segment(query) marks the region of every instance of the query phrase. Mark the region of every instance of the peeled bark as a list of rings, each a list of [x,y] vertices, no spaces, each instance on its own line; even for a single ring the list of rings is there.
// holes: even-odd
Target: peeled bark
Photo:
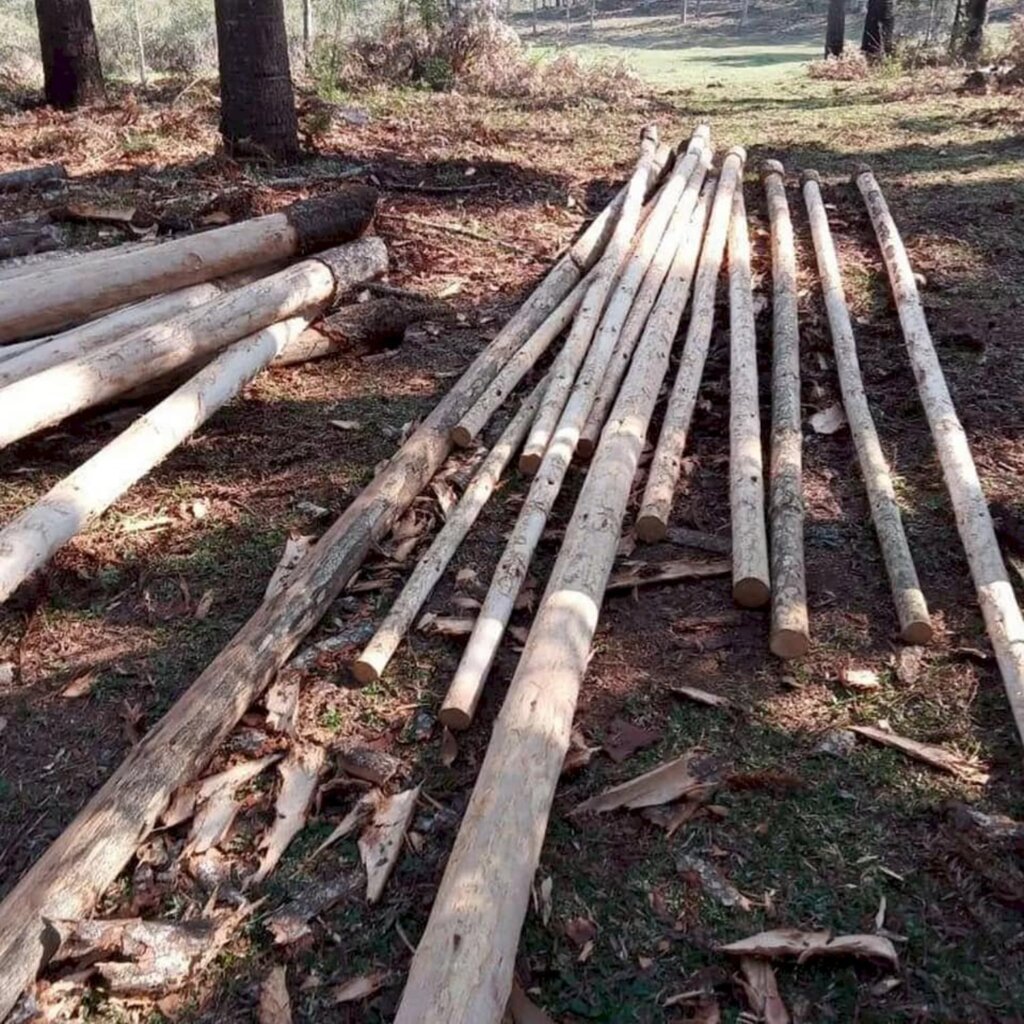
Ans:
[[[546,382],[542,381],[521,406],[473,477],[455,508],[450,513],[426,554],[422,557],[373,638],[351,666],[356,681],[366,685],[379,679],[420,610],[496,488],[503,472],[522,444],[537,409]],[[466,728],[460,722],[452,721],[443,706],[438,718],[451,728]]]
[[[713,329],[715,299],[731,214],[733,195],[741,180],[746,151],[734,146],[725,159],[714,200],[694,287],[693,307],[682,356],[666,409],[661,432],[651,464],[636,524],[636,534],[643,541],[652,542],[665,539],[675,491],[681,470],[683,454]]]
[[[35,0],[35,4],[44,74],[44,94],[48,104],[64,109],[107,100],[106,96],[91,8],[90,0]]]
[[[0,343],[78,322],[98,311],[251,268],[303,256],[359,237],[371,223],[376,205],[376,191],[364,186],[351,186],[326,197],[296,202],[284,211],[140,250],[134,249],[104,251],[69,260],[68,264],[17,276],[0,293]]]
[[[0,448],[76,413],[103,403],[146,382],[156,380],[222,349],[228,344],[269,325],[311,309],[322,309],[342,292],[387,270],[387,252],[380,238],[370,237],[329,251],[229,293],[170,320],[135,331],[82,356],[0,389],[0,401],[6,412],[0,427]]]
[[[847,310],[842,280],[816,172],[806,171],[803,189],[809,217],[832,339],[843,402],[865,483],[873,520],[886,567],[900,624],[900,635],[905,642],[917,645],[926,644],[932,639],[933,633],[926,602],[919,584],[888,465],[882,450],[863,385],[852,324]]]
[[[733,600],[745,607],[760,607],[768,602],[770,594],[768,548],[765,520],[765,504],[758,387],[756,330],[754,320],[750,244],[742,186],[734,194],[728,245],[730,316],[730,489],[733,585]]]
[[[762,172],[771,228],[773,303],[772,410],[769,503],[772,602],[769,650],[779,658],[802,657],[810,647],[805,572],[804,535],[804,508],[802,478],[802,431],[797,270],[794,237],[784,182],[784,167],[777,161],[765,161]]]
[[[512,985],[516,954],[553,798],[569,746],[572,720],[599,613],[651,413],[656,402],[683,307],[679,278],[671,272],[643,335],[578,500],[550,580],[490,742],[488,750],[424,932],[412,961],[395,1024],[495,1024],[502,1020]]]
[[[221,93],[221,133],[226,147],[231,154],[274,160],[295,159],[299,153],[296,111],[290,71],[283,0],[215,0],[216,23]]]
[[[307,318],[298,317],[264,329],[230,346],[196,375],[14,519],[0,531],[0,603],[5,602],[23,581],[49,561],[57,550],[109,508],[126,491],[196,431],[215,412],[227,402],[309,324]]]
[[[1019,734],[1024,739],[1024,622],[1001,555],[991,515],[963,427],[959,420],[929,330],[911,266],[897,228],[871,169],[863,169],[856,174],[856,183],[866,203],[888,271],[907,348],[922,403],[930,427],[987,628]]]

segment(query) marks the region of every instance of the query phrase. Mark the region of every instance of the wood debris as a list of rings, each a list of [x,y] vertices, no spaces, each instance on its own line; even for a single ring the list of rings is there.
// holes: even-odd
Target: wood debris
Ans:
[[[687,560],[676,560],[656,563],[646,562],[638,562],[624,563],[625,568],[611,576],[607,586],[608,591],[628,589],[641,586],[732,575],[732,562],[724,560],[712,562],[695,562]]]
[[[264,923],[273,936],[276,945],[288,945],[298,941],[311,933],[309,923],[312,919],[329,910],[338,903],[356,894],[361,883],[359,876],[354,872],[344,876],[313,884],[297,897],[285,904],[266,918]]]
[[[291,1024],[292,1018],[291,1006],[287,986],[286,973],[287,969],[285,965],[274,965],[261,985],[257,1017],[258,1024]]]
[[[847,420],[841,404],[834,404],[824,409],[812,414],[809,420],[811,426],[815,433],[826,435],[834,434],[846,426]]]
[[[662,764],[650,771],[627,782],[614,786],[576,806],[571,812],[573,816],[585,813],[603,813],[624,807],[632,809],[646,808],[668,803],[679,799],[694,791],[705,793],[715,771],[714,761],[698,752],[690,751],[683,756]]]
[[[850,731],[878,743],[901,751],[910,757],[969,782],[982,785],[988,781],[990,775],[982,767],[956,754],[941,747],[922,743],[900,736],[887,730],[871,726],[851,726]]]
[[[173,827],[191,818],[195,812],[196,808],[222,791],[234,792],[237,787],[259,775],[267,767],[280,759],[282,755],[275,753],[260,759],[240,762],[223,771],[182,787],[174,793],[168,806],[159,818],[163,827]]]
[[[517,979],[513,979],[513,983],[508,1003],[508,1014],[511,1018],[512,1024],[554,1024],[553,1019],[532,1001]]]
[[[793,928],[781,928],[759,933],[743,940],[719,947],[719,951],[732,955],[769,959],[797,958],[798,964],[819,956],[846,956],[882,962],[894,969],[898,967],[898,957],[892,942],[884,936],[864,934],[834,936],[828,931],[805,931]]]
[[[465,636],[472,634],[475,624],[475,619],[450,616],[440,616],[432,612],[428,612],[421,617],[417,624],[417,629],[423,632],[450,637]]]
[[[367,747],[349,747],[340,751],[337,756],[338,766],[348,775],[367,782],[377,787],[384,787],[403,767],[403,762],[398,758],[386,752]]]
[[[267,585],[264,596],[264,601],[269,601],[285,588],[294,569],[314,544],[315,538],[308,535],[289,536],[285,543],[285,547],[281,557]]]
[[[737,907],[748,912],[751,908],[751,902],[731,884],[714,865],[702,858],[686,853],[679,853],[676,858],[676,868],[685,879],[693,883],[694,879],[699,887],[721,905],[728,908]]]
[[[871,669],[846,668],[840,669],[839,679],[843,686],[849,689],[862,692],[874,691],[881,688],[881,682],[877,673]]]
[[[353,807],[332,832],[317,848],[311,856],[314,857],[333,844],[360,829],[369,822],[379,807],[384,798],[382,793],[378,790],[371,790],[362,795]]]
[[[749,957],[742,957],[740,963],[740,974],[739,981],[756,1019],[764,1024],[790,1024],[791,1018],[779,992],[774,970],[771,964],[765,960]]]
[[[359,838],[358,843],[361,858],[367,873],[367,901],[372,904],[380,899],[387,881],[399,857],[405,836],[419,797],[420,787],[412,789],[383,799],[376,808],[370,824]]]
[[[659,731],[644,728],[617,717],[610,724],[608,736],[602,748],[614,762],[620,763],[641,749],[658,742],[663,737]]]
[[[297,720],[301,683],[301,678],[298,672],[285,670],[279,674],[267,691],[264,700],[266,711],[266,725],[271,731],[294,737],[297,727]]]
[[[671,688],[671,692],[690,700],[707,706],[728,709],[734,706],[729,698],[694,687],[684,686],[676,686]]]
[[[340,984],[332,987],[330,994],[332,1002],[336,1004],[341,1004],[359,1001],[370,997],[380,990],[386,983],[388,979],[387,973],[383,971],[376,971],[369,974],[351,978]]]

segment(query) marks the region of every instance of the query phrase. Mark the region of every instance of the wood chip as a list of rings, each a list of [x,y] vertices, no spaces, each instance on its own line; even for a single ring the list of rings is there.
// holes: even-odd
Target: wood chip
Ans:
[[[441,751],[441,762],[446,767],[450,767],[455,761],[458,755],[459,750],[458,743],[453,733],[446,726],[442,732]]]
[[[315,857],[322,851],[330,846],[361,828],[370,821],[383,799],[383,795],[377,790],[371,790],[361,796],[353,807],[332,832],[317,848],[310,857]]]
[[[447,616],[440,616],[429,612],[422,616],[417,624],[418,630],[432,634],[455,637],[470,635],[475,627],[475,619]]]
[[[969,761],[952,752],[937,746],[920,743],[880,728],[869,726],[851,726],[850,731],[883,745],[899,750],[910,757],[970,782],[981,785],[985,784],[989,778],[989,773],[980,766]]]
[[[383,971],[378,971],[352,978],[334,987],[330,991],[332,1002],[336,1004],[341,1004],[359,1001],[367,998],[373,995],[383,987],[387,980],[387,973]]]
[[[367,873],[367,901],[372,904],[378,902],[401,851],[404,837],[415,809],[421,789],[417,787],[384,799],[378,804],[370,824],[359,838],[358,845],[362,861]]]
[[[266,710],[266,727],[272,731],[293,737],[296,732],[301,680],[300,674],[296,672],[282,671],[268,689],[264,699]]]
[[[384,787],[404,766],[400,759],[386,752],[367,747],[355,746],[341,749],[337,756],[338,765],[347,774],[355,778],[368,782],[377,787]]]
[[[676,858],[676,868],[685,879],[695,882],[698,887],[721,905],[728,908],[737,907],[748,912],[751,908],[750,901],[725,878],[717,868],[705,859],[686,853],[679,853]]]
[[[61,692],[61,697],[69,699],[78,699],[83,698],[89,695],[97,678],[97,671],[91,671],[78,676],[69,683]]]
[[[734,707],[732,702],[726,697],[693,687],[684,686],[671,687],[671,692],[695,702],[708,706],[726,709]]]
[[[875,691],[881,689],[881,683],[878,675],[874,670],[850,668],[840,669],[839,678],[842,685],[850,689],[862,692]]]
[[[829,435],[836,433],[848,423],[842,407],[837,403],[827,408],[813,414],[809,420],[812,429],[818,434]]]

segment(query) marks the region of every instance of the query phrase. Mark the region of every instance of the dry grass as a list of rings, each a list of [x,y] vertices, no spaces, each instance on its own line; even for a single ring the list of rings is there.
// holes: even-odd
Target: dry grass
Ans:
[[[868,62],[862,51],[848,49],[839,57],[830,56],[824,59],[811,62],[807,68],[807,74],[811,79],[841,81],[859,81],[868,78],[871,70]]]

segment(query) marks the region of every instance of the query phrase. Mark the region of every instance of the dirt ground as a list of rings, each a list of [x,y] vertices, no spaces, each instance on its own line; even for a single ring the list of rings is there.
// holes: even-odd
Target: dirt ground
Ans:
[[[1019,846],[986,839],[952,812],[953,802],[1024,818],[1020,753],[867,219],[848,177],[855,160],[873,163],[918,270],[936,342],[990,501],[1024,513],[1024,377],[1018,351],[1024,283],[1024,143],[1019,96],[960,97],[942,72],[857,83],[795,81],[787,90],[678,89],[617,111],[580,104],[554,111],[453,95],[384,93],[352,98],[372,119],[317,135],[318,161],[264,173],[215,155],[217,106],[202,83],[183,98],[170,88],[76,116],[10,107],[0,123],[0,167],[58,158],[68,166],[75,198],[137,205],[141,217],[185,225],[214,210],[238,219],[328,189],[340,165],[382,188],[377,229],[391,250],[390,283],[444,298],[453,318],[417,328],[398,350],[367,358],[352,355],[263,375],[0,610],[0,660],[12,666],[0,695],[0,893],[6,893],[116,766],[139,733],[157,720],[255,609],[289,533],[320,534],[398,445],[404,425],[424,415],[584,221],[609,198],[632,164],[639,127],[653,120],[674,143],[707,118],[720,152],[739,142],[750,149],[746,184],[760,294],[769,299],[767,219],[755,168],[765,156],[823,172],[869,395],[897,480],[909,538],[938,632],[915,674],[897,670],[896,622],[849,433],[805,433],[806,545],[813,651],[789,665],[768,656],[766,613],[734,609],[725,579],[651,587],[607,598],[576,720],[582,735],[599,747],[625,722],[652,731],[653,742],[619,764],[600,752],[559,786],[537,880],[550,880],[551,918],[531,908],[521,942],[519,976],[556,1021],[656,1022],[692,1019],[674,994],[709,988],[731,1022],[746,1004],[719,944],[779,926],[890,934],[900,954],[899,969],[843,960],[779,966],[779,987],[796,1021],[1007,1022],[1024,1020],[1024,867]],[[296,1020],[391,1020],[413,945],[420,935],[518,651],[505,644],[476,722],[447,766],[434,716],[459,657],[461,640],[415,632],[378,685],[355,691],[347,672],[358,643],[316,660],[304,677],[299,734],[337,749],[354,743],[398,756],[403,766],[388,788],[424,787],[411,842],[377,907],[355,894],[319,917],[309,937],[286,949],[273,946],[262,916],[316,882],[359,872],[354,839],[308,858],[353,803],[352,786],[333,786],[260,893],[269,900],[185,989],[154,1004],[110,999],[94,990],[76,1012],[104,1019],[251,1020],[267,970],[284,962]],[[570,820],[566,813],[580,800],[696,746],[717,756],[727,781],[709,809],[672,835],[632,812]],[[724,294],[673,523],[727,535],[728,339]],[[140,411],[137,405],[79,418],[0,453],[0,514],[5,520],[111,439]],[[838,386],[796,177],[789,191],[800,244],[804,418],[838,401]],[[459,594],[480,597],[527,487],[514,473],[493,500],[427,607],[458,615],[456,571],[476,570]],[[105,916],[196,917],[209,895],[183,871],[145,872],[141,857],[102,901]],[[987,783],[964,782],[862,741],[840,758],[818,752],[829,731],[883,720],[898,733],[956,751],[987,768]],[[343,595],[314,636],[369,636],[416,558],[397,565],[378,552],[362,574],[384,588]],[[238,879],[255,865],[257,839],[274,813],[270,772],[253,783],[225,853]],[[713,864],[747,899],[726,908],[678,861],[684,855]],[[532,573],[539,593],[584,469],[575,469]],[[334,1005],[331,986],[379,970],[388,977],[369,999]],[[770,302],[758,314],[764,424],[769,417]],[[732,698],[738,711],[697,706],[672,694],[683,683]],[[0,197],[0,220],[51,206],[66,196]],[[257,706],[216,761],[263,742]],[[843,668],[875,669],[881,687],[858,693],[839,682]],[[113,244],[128,238],[120,229],[76,228],[75,242]],[[484,241],[416,226],[408,215],[472,228]],[[695,554],[665,545],[631,554],[647,561]],[[400,186],[480,186],[466,191],[418,191]],[[86,676],[85,697],[63,695]]]

